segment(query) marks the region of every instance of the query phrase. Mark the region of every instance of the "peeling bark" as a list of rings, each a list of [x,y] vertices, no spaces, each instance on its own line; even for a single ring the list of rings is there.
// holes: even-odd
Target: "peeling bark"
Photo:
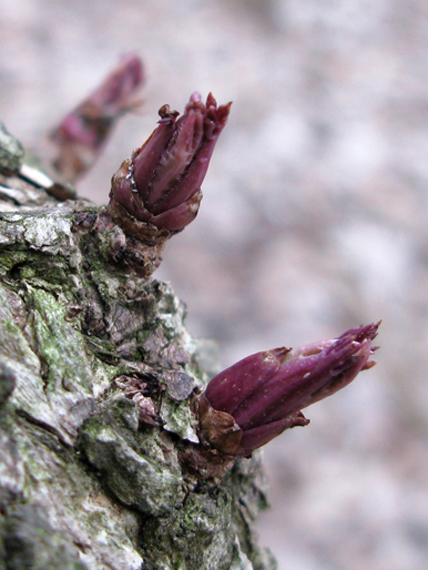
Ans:
[[[0,179],[3,189],[0,205],[0,570],[24,569],[157,570],[271,570],[276,564],[268,551],[258,545],[253,524],[259,510],[267,507],[266,488],[259,452],[251,459],[227,460],[215,452],[205,452],[199,441],[193,401],[218,366],[210,343],[201,343],[192,338],[184,326],[185,308],[168,285],[113,260],[111,253],[124,238],[116,225],[99,226],[104,211],[82,200],[59,202],[42,188],[36,189],[7,173]],[[154,251],[152,259],[158,259],[161,251]],[[144,263],[151,263],[149,251]]]

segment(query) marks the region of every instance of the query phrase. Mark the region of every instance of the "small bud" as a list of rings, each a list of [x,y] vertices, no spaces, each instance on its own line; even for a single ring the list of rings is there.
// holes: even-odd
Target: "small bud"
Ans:
[[[258,353],[245,358],[222,372],[210,381],[200,400],[199,413],[201,430],[206,440],[214,447],[225,454],[238,455],[250,455],[251,451],[265,444],[288,428],[305,425],[309,423],[300,410],[336,392],[350,383],[360,371],[372,367],[376,362],[368,360],[375,350],[370,343],[376,336],[379,323],[351,329],[336,339],[321,341],[295,350],[279,348]]]
[[[111,200],[108,209],[116,219],[122,208],[126,213],[141,222],[149,223],[159,229],[174,232],[180,231],[194,219],[197,214],[202,194],[200,188],[208,168],[210,159],[217,140],[226,123],[231,103],[217,107],[214,97],[210,93],[204,105],[199,94],[194,92],[186,106],[184,114],[179,118],[177,111],[171,111],[167,104],[158,111],[161,118],[158,126],[144,145],[135,151],[130,159],[126,160],[112,179]]]
[[[137,94],[144,80],[143,66],[139,57],[132,52],[123,57],[116,68],[110,73],[93,93],[63,119],[60,124],[50,135],[50,141],[54,149],[56,156],[50,160],[55,170],[63,179],[71,182],[75,180],[90,168],[100,153],[117,119],[129,110],[134,108],[140,104]]]

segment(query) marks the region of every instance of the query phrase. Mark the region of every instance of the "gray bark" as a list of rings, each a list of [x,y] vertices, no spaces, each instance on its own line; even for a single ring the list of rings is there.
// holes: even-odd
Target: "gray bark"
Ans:
[[[267,506],[264,476],[259,453],[252,458],[229,461],[200,447],[193,407],[195,398],[218,365],[213,344],[196,342],[184,327],[185,309],[168,284],[124,270],[111,263],[110,249],[123,237],[117,226],[100,233],[93,224],[101,210],[81,200],[60,203],[44,190],[34,188],[8,173],[3,164],[0,216],[0,570],[24,569],[207,570],[266,570],[276,568],[270,553],[258,545],[253,524],[259,510]]]

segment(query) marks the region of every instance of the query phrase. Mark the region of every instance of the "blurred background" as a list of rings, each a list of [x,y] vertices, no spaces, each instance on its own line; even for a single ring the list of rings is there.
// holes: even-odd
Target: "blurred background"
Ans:
[[[197,221],[169,243],[157,277],[171,282],[188,307],[188,326],[193,335],[216,340],[224,367],[253,352],[282,345],[295,346],[338,335],[353,326],[383,319],[378,341],[377,366],[361,375],[348,389],[306,411],[311,425],[286,432],[267,446],[264,453],[271,487],[271,508],[258,522],[263,543],[271,547],[282,570],[408,570],[428,567],[428,4],[421,0],[179,0],[2,0],[0,7],[0,120],[24,143],[31,146],[87,95],[127,50],[137,51],[145,61],[147,79],[141,109],[121,121],[101,160],[79,186],[80,193],[101,204],[107,201],[111,176],[125,157],[145,140],[155,126],[158,109],[164,102],[181,111],[192,91],[213,92],[220,104],[234,100],[230,121],[220,139],[204,187],[204,199]]]

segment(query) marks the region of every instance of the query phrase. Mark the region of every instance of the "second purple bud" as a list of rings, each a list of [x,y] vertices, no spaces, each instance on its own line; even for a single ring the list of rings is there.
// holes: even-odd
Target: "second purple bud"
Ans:
[[[204,438],[210,445],[223,453],[231,455],[247,455],[291,427],[308,425],[309,421],[304,417],[301,410],[347,386],[361,371],[374,365],[374,361],[368,360],[375,350],[371,344],[377,333],[379,323],[352,328],[337,338],[322,341],[294,350],[283,347],[254,354],[238,362],[213,378],[200,398],[199,407],[200,428]]]

